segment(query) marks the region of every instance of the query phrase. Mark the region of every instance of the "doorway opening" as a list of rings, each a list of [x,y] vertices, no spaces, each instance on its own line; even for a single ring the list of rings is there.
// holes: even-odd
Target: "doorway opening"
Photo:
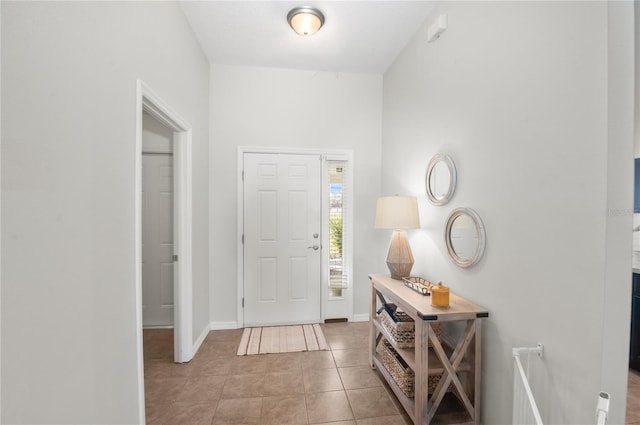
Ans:
[[[162,99],[143,82],[138,79],[136,90],[136,130],[134,194],[135,202],[134,222],[135,232],[134,261],[135,269],[136,313],[137,358],[139,414],[140,424],[145,422],[143,327],[143,289],[142,278],[143,262],[142,199],[143,147],[143,122],[145,114],[168,129],[172,154],[172,206],[171,217],[172,249],[170,261],[172,270],[165,270],[166,274],[172,272],[173,285],[165,285],[165,292],[172,289],[173,319],[173,361],[177,363],[188,362],[193,357],[192,336],[192,221],[192,127]],[[163,304],[170,297],[165,293],[159,304]]]
[[[174,257],[173,210],[173,131],[145,112],[143,118],[142,173],[141,177],[142,203],[142,310],[144,329],[174,329],[174,281],[173,277]]]
[[[174,341],[174,274],[173,189],[173,131],[144,111],[143,117],[142,162],[141,184],[142,188],[142,308],[143,334],[143,352],[145,365],[159,361],[174,361],[175,346]]]

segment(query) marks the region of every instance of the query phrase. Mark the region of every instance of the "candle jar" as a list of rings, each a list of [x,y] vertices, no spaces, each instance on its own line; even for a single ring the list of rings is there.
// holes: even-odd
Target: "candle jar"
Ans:
[[[439,307],[443,308],[449,306],[449,297],[450,291],[448,287],[444,286],[439,281],[438,284],[431,288],[431,305],[435,307]]]

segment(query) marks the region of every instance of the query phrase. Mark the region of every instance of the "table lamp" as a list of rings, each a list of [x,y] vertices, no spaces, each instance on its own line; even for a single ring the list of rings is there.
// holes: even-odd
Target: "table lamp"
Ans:
[[[406,238],[405,229],[412,229],[419,228],[420,224],[416,197],[406,196],[390,196],[378,198],[376,207],[375,224],[375,229],[394,229],[392,236],[386,262],[391,274],[391,278],[400,279],[404,277],[409,277],[414,261],[410,247]]]

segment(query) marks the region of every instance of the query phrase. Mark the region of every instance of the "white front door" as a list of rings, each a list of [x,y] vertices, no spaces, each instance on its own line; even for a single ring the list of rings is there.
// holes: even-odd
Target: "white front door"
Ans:
[[[244,326],[319,322],[321,315],[321,161],[319,155],[270,154],[244,153],[243,158],[244,180],[243,190],[244,216]]]
[[[166,327],[174,325],[174,314],[173,227],[173,163],[171,154],[154,154],[142,154],[142,293],[143,327]]]

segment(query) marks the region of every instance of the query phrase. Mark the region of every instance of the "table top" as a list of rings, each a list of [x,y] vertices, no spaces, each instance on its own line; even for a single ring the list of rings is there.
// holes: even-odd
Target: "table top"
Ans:
[[[435,307],[431,305],[431,296],[425,296],[405,286],[403,281],[392,279],[389,275],[373,274],[369,276],[376,290],[378,290],[385,296],[391,298],[389,301],[397,304],[400,309],[411,316],[427,321],[447,321],[460,320],[472,318],[487,318],[489,314],[487,310],[465,299],[450,292],[450,304],[448,308]]]

